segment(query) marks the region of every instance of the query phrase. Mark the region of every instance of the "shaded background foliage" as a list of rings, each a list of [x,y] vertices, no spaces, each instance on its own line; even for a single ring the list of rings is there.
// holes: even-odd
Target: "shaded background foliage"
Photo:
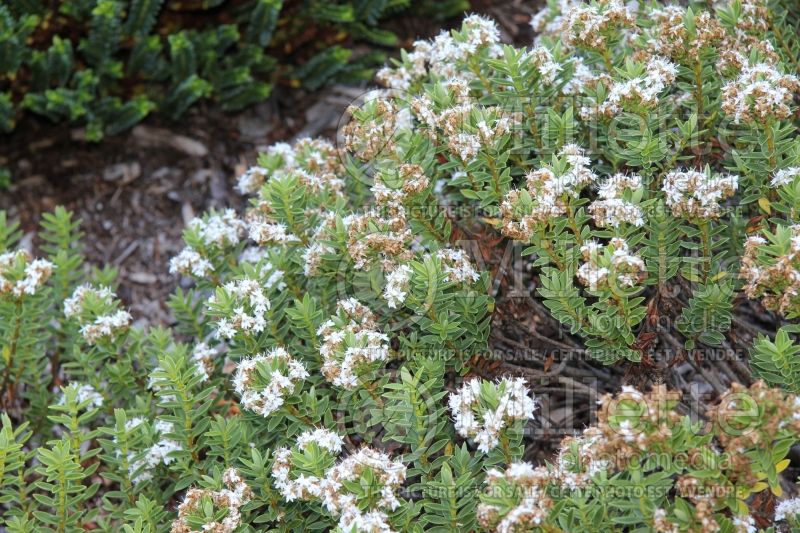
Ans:
[[[409,9],[437,18],[452,16],[468,7],[466,0],[449,0],[443,3],[426,0],[361,0],[337,2],[314,0],[287,2],[280,0],[89,0],[11,0],[0,5],[0,132],[11,132],[24,113],[31,112],[56,122],[61,121],[86,125],[86,137],[91,141],[125,130],[156,110],[175,120],[200,99],[211,99],[225,111],[235,111],[268,98],[275,83],[317,89],[329,82],[370,79],[374,67],[386,60],[385,52],[398,44],[396,35],[383,27],[389,17]],[[361,42],[371,45],[356,52],[353,47]]]

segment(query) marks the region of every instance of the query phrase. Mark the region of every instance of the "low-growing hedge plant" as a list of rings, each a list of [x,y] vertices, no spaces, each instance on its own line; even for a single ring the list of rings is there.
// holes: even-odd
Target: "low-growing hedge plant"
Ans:
[[[553,460],[534,466],[527,454],[541,399],[530,390],[537,385],[511,374],[491,381],[470,376],[470,359],[487,351],[493,307],[491,276],[464,244],[470,238],[521,241],[538,297],[558,322],[583,339],[593,365],[670,365],[672,357],[701,357],[704,349],[725,344],[737,302],[752,298],[786,320],[797,318],[800,182],[794,100],[800,84],[777,49],[768,6],[761,0],[689,7],[567,1],[553,2],[533,20],[541,35],[532,50],[500,45],[496,24],[477,15],[466,18],[461,29],[418,44],[378,76],[389,86],[353,109],[339,146],[310,138],[271,146],[238,181],[238,190],[251,198],[246,211],[212,210],[187,225],[184,248],[171,262],[170,271],[194,282],[170,298],[175,323],[168,328],[139,328],[115,294],[115,271],[91,269],[83,263],[79,225],[64,208],[44,217],[40,259],[18,247],[20,231],[0,216],[0,404],[5,412],[0,433],[0,502],[8,531],[120,530],[127,532],[362,531],[563,531],[752,532],[774,523],[799,528],[799,500],[783,497],[781,473],[800,429],[795,327],[789,323],[772,339],[762,334],[752,347],[752,369],[765,380],[732,388],[706,407],[702,420],[681,413],[679,394],[658,383],[646,394],[630,386],[601,399],[595,424],[564,440]],[[672,309],[675,318],[653,336],[644,321]]]

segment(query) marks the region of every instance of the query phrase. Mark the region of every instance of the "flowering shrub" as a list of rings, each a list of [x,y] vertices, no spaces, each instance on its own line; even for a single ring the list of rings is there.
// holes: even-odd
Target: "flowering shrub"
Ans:
[[[678,394],[656,383],[648,395],[626,385],[618,395],[602,397],[597,423],[563,442],[552,461],[534,466],[527,447],[542,404],[535,379],[507,375],[494,380],[469,376],[472,359],[488,350],[493,305],[491,276],[466,237],[520,242],[544,307],[566,328],[584,339],[591,364],[652,368],[669,351],[643,327],[663,313],[673,320],[664,336],[685,351],[725,343],[737,295],[754,299],[788,319],[797,316],[796,212],[800,197],[793,103],[797,83],[772,43],[766,3],[736,0],[708,11],[606,0],[553,2],[532,21],[541,34],[532,51],[501,45],[494,22],[470,15],[461,29],[418,44],[378,76],[391,88],[371,95],[343,130],[344,151],[326,141],[305,139],[270,147],[236,185],[250,199],[245,210],[210,211],[186,226],[184,247],[169,268],[193,282],[169,300],[176,322],[169,328],[139,328],[115,295],[113,270],[91,270],[83,263],[78,225],[63,208],[43,220],[41,260],[18,250],[18,227],[0,215],[0,337],[2,344],[0,498],[8,531],[122,529],[127,533],[276,530],[393,531],[755,531],[761,498],[779,497],[789,449],[800,433],[797,364],[792,325],[755,341],[750,365],[768,384],[736,385],[705,410],[705,425],[682,413]],[[768,519],[797,523],[798,502],[786,499]]]

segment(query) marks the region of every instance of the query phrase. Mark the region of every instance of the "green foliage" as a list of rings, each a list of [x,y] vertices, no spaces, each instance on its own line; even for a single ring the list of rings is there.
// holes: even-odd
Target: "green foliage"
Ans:
[[[156,0],[68,0],[55,7],[36,1],[14,0],[0,6],[0,132],[11,132],[25,111],[40,115],[53,121],[87,125],[87,139],[96,141],[129,128],[156,110],[177,120],[190,106],[204,99],[212,99],[227,111],[235,111],[268,98],[275,83],[301,84],[313,90],[333,81],[370,78],[374,66],[385,60],[382,53],[366,54],[354,59],[345,44],[328,46],[322,40],[303,45],[301,59],[284,59],[286,46],[294,47],[294,41],[311,26],[322,35],[329,35],[338,41],[367,41],[383,47],[396,47],[396,36],[378,28],[390,15],[411,8],[411,0],[361,0],[341,3],[306,2],[284,6],[283,0],[250,0],[241,4],[229,1],[201,2],[197,11],[192,2],[183,5]],[[450,17],[468,7],[458,0],[443,9]],[[424,2],[414,6],[441,12]]]
[[[790,332],[795,332],[796,327],[784,327],[779,329],[773,341],[763,335],[759,335],[754,341],[750,354],[750,364],[754,374],[773,386],[778,386],[792,392],[800,391],[800,348],[790,336]]]
[[[734,292],[730,281],[721,281],[710,285],[700,286],[695,289],[688,305],[683,310],[677,325],[678,330],[686,336],[686,348],[693,349],[698,341],[709,346],[718,346],[724,341],[724,333],[729,330],[731,324]]]

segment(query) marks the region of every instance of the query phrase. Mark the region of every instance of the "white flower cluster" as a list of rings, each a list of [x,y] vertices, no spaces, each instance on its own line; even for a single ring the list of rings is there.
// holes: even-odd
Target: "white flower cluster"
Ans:
[[[641,107],[650,108],[656,107],[659,101],[658,95],[674,82],[678,74],[677,66],[662,57],[654,56],[649,59],[645,67],[645,75],[627,80],[614,83],[605,101],[597,107],[598,113],[605,116],[613,116],[624,110]],[[581,110],[582,116],[586,116],[588,112]]]
[[[310,500],[321,496],[325,478],[310,474],[299,472],[292,459],[293,451],[288,448],[280,448],[275,451],[274,455],[275,459],[272,468],[271,475],[274,480],[275,486],[284,498],[289,502],[297,500]],[[322,451],[331,462],[337,458],[342,449],[343,443],[341,436],[334,432],[323,428],[304,431],[297,439],[296,448],[302,452]]]
[[[548,85],[552,85],[555,81],[558,74],[562,69],[562,65],[555,61],[552,53],[549,49],[542,46],[538,46],[533,49],[525,53],[525,58],[522,62],[532,65],[538,70],[540,78],[543,84]]]
[[[796,524],[800,524],[798,520],[798,515],[800,515],[800,497],[795,497],[795,498],[784,500],[777,505],[774,518],[776,522],[787,520],[789,520]]]
[[[338,434],[322,427],[303,432],[298,438],[295,449],[283,448],[276,450],[271,474],[276,487],[288,502],[318,500],[331,515],[339,519],[339,528],[343,531],[370,532],[392,532],[385,510],[395,510],[400,503],[395,492],[405,482],[406,468],[402,461],[392,459],[386,454],[370,448],[362,448],[345,458],[337,464],[332,464],[341,452],[344,442]],[[346,484],[358,482],[369,470],[371,482],[380,485],[370,487],[370,493],[379,494],[377,501],[369,502],[370,507],[365,510],[355,494],[350,492]],[[325,467],[324,476],[317,475],[295,462],[295,453],[306,454],[305,459],[312,457],[323,463],[307,466],[316,470]],[[326,463],[333,466],[324,467]]]
[[[81,325],[81,333],[88,344],[95,344],[104,339],[113,339],[122,332],[128,329],[132,318],[130,314],[124,310],[119,310],[112,313],[96,317],[92,323]]]
[[[399,265],[391,272],[386,277],[386,285],[384,289],[383,296],[386,301],[389,308],[395,309],[405,301],[408,294],[410,277],[413,271],[411,267],[407,265]]]
[[[316,428],[313,430],[303,432],[297,439],[297,445],[300,450],[305,450],[312,444],[328,451],[332,454],[336,455],[340,453],[343,445],[343,440],[338,434],[324,428]]]
[[[770,183],[771,187],[779,187],[793,183],[798,176],[800,176],[800,167],[790,167],[776,171]]]
[[[206,276],[215,271],[210,261],[204,257],[198,252],[188,245],[176,256],[170,259],[169,272],[172,274],[177,274],[190,275],[201,278]]]
[[[84,284],[76,287],[71,296],[64,301],[64,313],[67,318],[72,318],[81,315],[84,311],[84,305],[87,298],[90,299],[100,305],[108,307],[112,306],[116,295],[106,286],[95,287],[89,284]]]
[[[734,516],[732,521],[734,528],[735,533],[756,533],[760,530],[756,526],[755,519],[750,515],[743,516],[738,515]]]
[[[581,247],[581,252],[585,261],[579,268],[576,274],[580,282],[594,291],[606,289],[612,286],[614,282],[622,287],[633,287],[639,284],[642,275],[645,271],[645,265],[641,258],[630,252],[627,241],[620,238],[612,238],[608,245],[603,245],[593,240],[587,241]]]
[[[411,103],[411,110],[421,125],[425,126],[424,134],[434,136],[438,129],[441,133],[440,138],[446,143],[450,153],[465,163],[473,162],[481,149],[493,147],[497,140],[510,133],[520,121],[520,115],[495,107],[480,108],[469,100],[446,108],[437,113],[429,96],[414,97]],[[454,92],[456,99],[462,99],[461,92]],[[448,86],[451,90],[459,85],[451,82]]]
[[[400,460],[392,460],[386,453],[365,447],[350,455],[327,472],[325,481],[322,486],[322,502],[328,512],[339,517],[339,528],[343,531],[372,532],[378,531],[388,533],[392,531],[388,521],[386,510],[395,510],[400,504],[396,492],[404,483],[406,475],[406,467]],[[362,510],[353,494],[347,489],[345,483],[356,483],[367,471],[371,471],[373,483],[377,483],[379,487],[372,487],[370,491],[381,495],[374,506],[366,511]]]
[[[680,529],[679,525],[674,523],[668,518],[666,510],[662,508],[658,508],[654,511],[653,520],[653,528],[656,533],[680,533]]]
[[[49,280],[55,267],[50,261],[43,259],[32,259],[29,253],[24,249],[0,254],[0,296],[9,293],[17,298],[35,295],[38,288],[44,285]]]
[[[635,27],[636,16],[622,0],[604,0],[599,2],[587,3],[565,3],[562,13],[561,34],[561,42],[567,47],[577,47],[603,51],[608,49],[610,45],[607,38],[611,30],[615,29]]]
[[[96,391],[92,386],[88,384],[72,383],[67,387],[75,391],[75,399],[77,404],[81,404],[88,401],[87,407],[101,408],[104,402],[103,396]],[[65,405],[67,397],[66,390],[64,390],[59,400],[59,405]]]
[[[635,203],[624,198],[626,191],[637,192],[641,195],[642,187],[642,181],[640,176],[636,174],[627,175],[623,174],[616,174],[599,184],[598,199],[591,203],[588,210],[597,225],[601,227],[616,227],[624,223],[630,224],[639,227],[644,225],[644,217],[642,209]]]
[[[585,150],[579,146],[574,144],[567,144],[558,152],[558,157],[566,160],[568,167],[566,171],[557,176],[547,176],[547,180],[543,184],[545,189],[558,196],[566,194],[576,197],[579,195],[583,187],[592,183],[597,180],[597,175],[590,169],[591,161],[589,157],[585,155]]]
[[[322,258],[323,255],[330,254],[334,252],[333,248],[318,242],[312,242],[304,251],[302,256],[303,262],[304,275],[308,277],[314,276],[318,273]]]
[[[263,217],[253,217],[249,222],[249,228],[248,230],[250,239],[262,246],[275,244],[279,245],[300,242],[300,238],[289,232],[285,224]]]
[[[360,383],[360,378],[374,369],[376,363],[388,359],[389,355],[388,336],[377,330],[377,323],[371,310],[353,298],[337,302],[337,315],[321,325],[317,332],[323,341],[320,347],[320,353],[323,359],[322,372],[325,378],[334,385],[350,390],[357,388]]]
[[[371,161],[395,152],[397,148],[396,137],[398,130],[410,125],[408,111],[402,110],[392,99],[380,96],[368,99],[362,111],[355,107],[348,108],[348,112],[354,118],[343,127],[344,146],[346,150],[362,161]]]
[[[300,383],[309,376],[304,364],[294,359],[283,347],[277,347],[264,354],[260,354],[240,361],[233,378],[234,389],[241,397],[241,403],[244,408],[266,417],[282,407],[285,401],[286,396],[292,394]]]
[[[530,463],[518,462],[509,465],[504,472],[494,468],[488,471],[486,476],[487,494],[495,499],[512,497],[514,501],[505,508],[484,502],[480,504],[476,510],[479,525],[485,530],[501,533],[512,533],[520,531],[536,531],[546,519],[553,504],[545,489],[549,481],[547,469],[541,468],[534,468]]]
[[[195,218],[189,222],[188,228],[195,233],[205,246],[214,246],[222,248],[232,246],[239,243],[246,227],[245,223],[237,217],[235,210],[231,209],[227,209],[221,212],[212,211],[203,218]]]
[[[64,313],[67,318],[77,318],[83,338],[90,344],[96,344],[102,340],[112,340],[129,328],[132,317],[127,311],[116,309],[117,305],[116,295],[107,287],[95,287],[87,283],[76,288],[71,296],[64,301]]]
[[[153,479],[153,470],[160,464],[169,465],[174,459],[171,453],[182,450],[181,443],[163,436],[174,431],[173,424],[162,420],[156,420],[154,424],[154,430],[159,439],[151,446],[142,452],[130,452],[128,457],[129,463],[129,474],[133,483],[138,484]],[[126,425],[126,430],[130,431],[142,426],[142,419],[130,419]]]
[[[721,213],[721,207],[720,202],[734,195],[738,187],[738,175],[712,175],[708,172],[703,172],[689,169],[684,171],[672,171],[665,176],[662,188],[666,196],[666,203],[671,209],[674,216],[679,217],[706,219],[719,217]]]
[[[597,175],[589,168],[591,161],[582,148],[573,144],[563,146],[558,154],[559,162],[565,166],[565,170],[557,175],[551,167],[546,166],[526,174],[527,191],[512,190],[501,204],[500,209],[503,220],[502,230],[505,235],[518,240],[528,241],[538,226],[566,213],[565,195],[577,197],[583,188],[597,180]]]
[[[644,30],[644,36],[647,41],[648,52],[661,54],[677,60],[685,64],[696,64],[702,51],[707,48],[718,44],[724,35],[724,30],[718,20],[708,11],[693,12],[692,21],[693,31],[687,30],[687,9],[679,5],[666,5],[649,11],[648,17],[654,21],[653,26]]]
[[[269,178],[281,178],[291,173],[297,175],[303,185],[316,193],[324,189],[338,194],[344,186],[344,182],[335,175],[339,169],[335,147],[327,141],[319,139],[300,138],[293,146],[281,141],[267,148],[264,155],[265,161],[269,168],[259,166],[251,167],[238,178],[237,190],[242,194],[248,195],[258,193]]]
[[[579,56],[571,57],[572,73],[572,77],[564,85],[560,91],[565,95],[579,95],[584,94],[587,89],[595,86],[602,81],[606,81],[610,80],[609,74],[595,71],[585,63],[584,59]]]
[[[217,329],[216,333],[218,338],[232,339],[239,332],[247,335],[262,332],[266,326],[266,320],[265,315],[270,308],[270,302],[264,293],[260,281],[253,279],[245,278],[228,282],[217,290],[224,294],[224,299],[233,302],[231,316],[222,317],[217,319]],[[219,305],[221,301],[218,294],[213,294],[207,302],[208,307]]]
[[[464,19],[461,31],[456,33],[442,32],[431,41],[416,41],[411,52],[405,53],[401,64],[394,68],[385,67],[377,72],[377,79],[386,86],[395,89],[407,90],[416,82],[428,76],[444,80],[465,75],[464,70],[457,65],[484,51],[491,57],[498,57],[500,53],[500,33],[494,21],[477,15],[470,15]]]
[[[760,63],[753,65],[745,65],[738,78],[726,84],[722,89],[721,109],[728,115],[733,117],[735,122],[765,122],[773,119],[782,120],[788,118],[791,114],[791,105],[795,96],[800,90],[800,81],[795,75],[785,75],[780,73],[775,66],[767,63]]]
[[[465,383],[459,392],[450,393],[449,406],[453,416],[456,432],[464,438],[474,438],[480,451],[487,453],[499,444],[502,431],[516,422],[533,419],[536,402],[525,385],[525,378],[504,378],[496,383],[474,379]]]
[[[543,37],[550,37],[559,35],[564,24],[564,14],[569,12],[572,8],[580,4],[582,0],[555,0],[547,4],[532,17],[530,23],[531,27],[537,34],[537,42],[541,41]]]
[[[395,207],[401,205],[404,200],[409,197],[422,192],[429,186],[430,182],[429,178],[425,176],[423,168],[419,165],[413,164],[402,164],[398,167],[396,176],[399,182],[399,187],[396,188],[390,187],[385,183],[387,176],[390,180],[395,177],[393,173],[388,176],[382,173],[377,176],[374,185],[370,188],[375,198],[375,203],[382,206],[390,206]]]
[[[222,480],[225,488],[216,491],[207,489],[190,489],[187,493],[184,500],[178,507],[178,516],[172,525],[171,533],[233,533],[241,524],[241,515],[240,508],[252,498],[252,491],[235,468],[229,468],[223,473]],[[193,518],[205,517],[208,504],[212,504],[216,511],[224,510],[222,521],[204,522],[200,530],[195,530],[191,524]]]
[[[446,281],[454,283],[472,283],[480,280],[480,275],[471,262],[465,251],[461,249],[445,248],[438,251],[436,255],[438,259],[442,261],[443,269],[446,275]]]

